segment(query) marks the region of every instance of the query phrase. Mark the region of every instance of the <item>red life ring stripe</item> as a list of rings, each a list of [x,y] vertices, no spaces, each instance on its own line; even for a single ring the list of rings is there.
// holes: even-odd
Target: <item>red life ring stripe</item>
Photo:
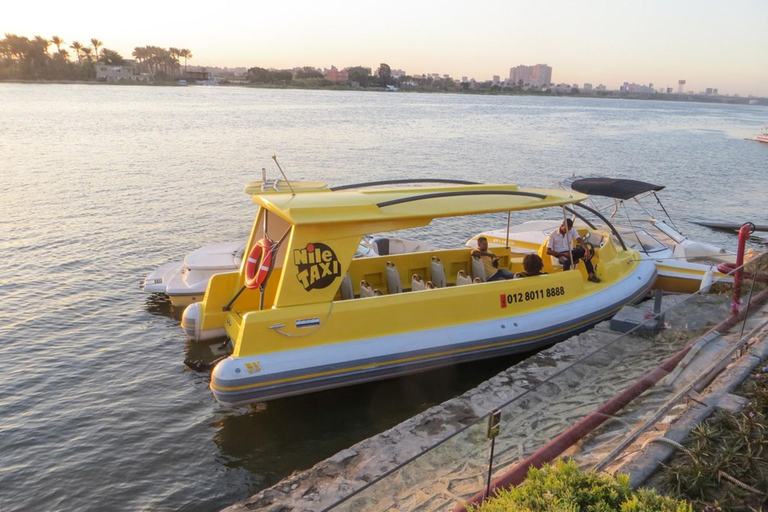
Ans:
[[[266,281],[271,269],[273,261],[273,250],[274,244],[269,238],[261,238],[253,247],[247,259],[246,270],[246,277],[245,286],[250,289],[261,288]]]

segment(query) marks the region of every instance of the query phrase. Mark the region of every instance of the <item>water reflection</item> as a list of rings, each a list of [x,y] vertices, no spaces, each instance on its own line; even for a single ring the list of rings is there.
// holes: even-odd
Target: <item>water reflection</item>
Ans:
[[[148,295],[145,301],[145,308],[147,312],[154,315],[170,317],[180,321],[183,313],[184,308],[178,308],[172,305],[167,295],[161,294],[153,293]]]

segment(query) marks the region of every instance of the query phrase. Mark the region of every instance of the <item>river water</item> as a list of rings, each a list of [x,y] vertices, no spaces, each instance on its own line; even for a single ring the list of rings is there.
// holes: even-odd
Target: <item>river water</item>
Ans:
[[[276,90],[216,87],[156,87],[0,84],[0,362],[0,510],[212,510],[231,504],[362,439],[379,432],[486,379],[514,361],[506,360],[463,366],[420,375],[234,409],[219,406],[208,391],[208,375],[185,370],[183,360],[201,349],[185,340],[176,312],[162,299],[141,293],[137,285],[152,269],[208,243],[246,239],[256,209],[242,190],[244,183],[260,178],[262,166],[275,178],[274,151],[290,179],[324,180],[332,184],[395,178],[446,178],[512,182],[542,188],[575,173],[640,179],[667,185],[661,196],[680,229],[693,236],[734,248],[735,237],[696,226],[691,220],[766,222],[768,146],[748,141],[768,120],[766,107],[573,98],[497,97],[426,94]],[[481,228],[502,227],[503,217],[497,226],[469,222],[417,232],[442,245],[461,243]]]

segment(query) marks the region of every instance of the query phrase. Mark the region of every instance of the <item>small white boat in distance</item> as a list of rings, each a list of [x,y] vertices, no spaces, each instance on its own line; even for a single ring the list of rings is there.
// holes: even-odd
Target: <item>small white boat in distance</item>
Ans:
[[[767,125],[762,128],[762,129],[760,134],[756,136],[756,140],[763,143],[768,143],[768,125]]]

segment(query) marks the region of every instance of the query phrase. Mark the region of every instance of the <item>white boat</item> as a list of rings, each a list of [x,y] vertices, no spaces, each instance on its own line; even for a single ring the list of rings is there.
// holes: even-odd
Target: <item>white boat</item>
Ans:
[[[141,284],[141,288],[146,292],[164,294],[168,296],[172,304],[177,307],[186,306],[203,298],[210,277],[217,273],[234,271],[240,268],[245,246],[244,242],[227,242],[204,246],[189,253],[182,261],[170,262],[162,265],[146,277]]]
[[[768,143],[768,124],[767,126],[763,127],[761,131],[761,133],[756,136],[756,140],[763,143]]]
[[[651,194],[658,201],[655,193],[665,187],[634,180],[602,178],[580,178],[562,182],[561,187],[569,185],[572,190],[594,196],[605,196],[613,199],[611,221],[628,246],[638,251],[642,257],[655,263],[658,275],[655,287],[665,291],[691,293],[696,291],[710,279],[727,279],[725,275],[716,270],[719,263],[735,263],[737,255],[720,247],[690,239],[664,220],[657,219],[640,201]],[[489,247],[508,247],[537,252],[548,236],[562,224],[563,219],[526,222],[505,228],[480,233],[469,240],[466,246],[474,246],[478,237],[484,236],[488,239]],[[614,220],[622,202],[629,199],[633,200],[648,217],[640,219]],[[605,229],[604,224],[592,222],[580,215],[576,215],[575,226],[578,230],[591,229]],[[598,213],[606,208],[601,208],[592,201],[593,210]]]
[[[183,260],[163,264],[144,279],[140,286],[142,290],[148,293],[163,294],[168,296],[172,305],[178,307],[183,307],[203,299],[209,279],[215,274],[238,271],[241,265],[245,246],[244,242],[228,242],[204,246],[189,253]],[[422,242],[399,238],[378,235],[364,237],[358,247],[355,257],[369,257],[437,250],[436,246]]]

